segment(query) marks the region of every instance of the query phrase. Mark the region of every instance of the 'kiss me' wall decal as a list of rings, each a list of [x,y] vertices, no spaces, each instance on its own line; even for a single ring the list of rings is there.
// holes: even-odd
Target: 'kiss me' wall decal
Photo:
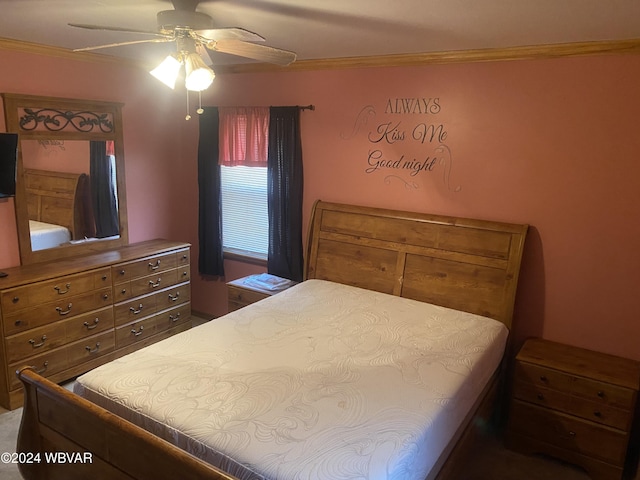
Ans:
[[[368,174],[383,173],[385,184],[391,184],[393,180],[399,180],[406,188],[413,189],[420,188],[416,180],[418,176],[440,173],[443,184],[450,191],[457,192],[461,190],[461,186],[451,186],[450,181],[452,166],[452,152],[446,142],[448,133],[444,124],[438,122],[436,116],[441,110],[440,98],[409,97],[403,98],[387,99],[382,113],[378,114],[374,105],[365,105],[357,115],[350,134],[341,134],[342,139],[347,140],[365,137],[367,145],[366,164],[364,171]]]

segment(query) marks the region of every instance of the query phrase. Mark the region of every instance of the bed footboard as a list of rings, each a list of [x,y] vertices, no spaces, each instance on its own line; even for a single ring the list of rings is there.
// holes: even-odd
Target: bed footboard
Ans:
[[[72,480],[89,479],[129,480],[133,479],[164,480],[186,479],[201,480],[232,480],[236,479],[121,418],[89,402],[40,376],[29,366],[17,372],[24,385],[25,393],[24,409],[18,437],[17,450],[25,461],[20,463],[20,472],[26,480],[59,479]]]

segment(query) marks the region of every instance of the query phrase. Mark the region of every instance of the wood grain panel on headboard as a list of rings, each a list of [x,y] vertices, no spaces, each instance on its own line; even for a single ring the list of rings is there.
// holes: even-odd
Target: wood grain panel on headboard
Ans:
[[[24,178],[29,219],[65,227],[70,231],[72,239],[80,239],[93,236],[95,232],[91,211],[89,192],[89,180],[86,174],[69,173],[32,169],[25,169]]]
[[[317,201],[315,205],[310,227],[305,277],[329,280],[440,305],[497,319],[510,328],[523,248],[528,225],[523,225],[389,210]]]

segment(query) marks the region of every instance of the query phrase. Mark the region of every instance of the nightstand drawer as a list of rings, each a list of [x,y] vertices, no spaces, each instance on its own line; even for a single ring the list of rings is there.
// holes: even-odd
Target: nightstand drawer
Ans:
[[[630,411],[616,408],[602,403],[592,402],[565,393],[542,387],[525,382],[516,381],[514,385],[513,394],[514,398],[537,405],[580,417],[598,423],[620,429],[626,432],[630,429],[632,416]]]
[[[257,302],[258,301],[266,298],[270,295],[263,293],[229,286],[229,300],[239,304],[246,305]]]
[[[636,398],[636,392],[631,389],[597,381],[586,378],[577,377],[573,383],[572,389],[573,393],[595,402],[603,403],[625,409],[630,410],[633,408]]]
[[[568,393],[572,391],[572,382],[573,378],[569,375],[555,370],[519,361],[516,365],[516,376],[519,380],[528,382],[534,385],[552,389]]]
[[[626,455],[627,437],[623,432],[603,426],[545,408],[514,400],[512,406],[510,422],[513,431],[592,458],[597,458],[615,465],[622,466]]]

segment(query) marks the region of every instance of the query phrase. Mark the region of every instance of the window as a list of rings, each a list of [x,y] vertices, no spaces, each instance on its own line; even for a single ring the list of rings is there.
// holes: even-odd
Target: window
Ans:
[[[268,250],[267,176],[267,167],[227,166],[221,166],[221,183],[223,238],[223,248],[225,252],[266,259]]]
[[[266,260],[268,251],[267,169],[267,148],[269,119],[269,109],[265,107],[221,107],[219,132],[220,142],[219,154],[221,173],[222,227],[223,251]]]

